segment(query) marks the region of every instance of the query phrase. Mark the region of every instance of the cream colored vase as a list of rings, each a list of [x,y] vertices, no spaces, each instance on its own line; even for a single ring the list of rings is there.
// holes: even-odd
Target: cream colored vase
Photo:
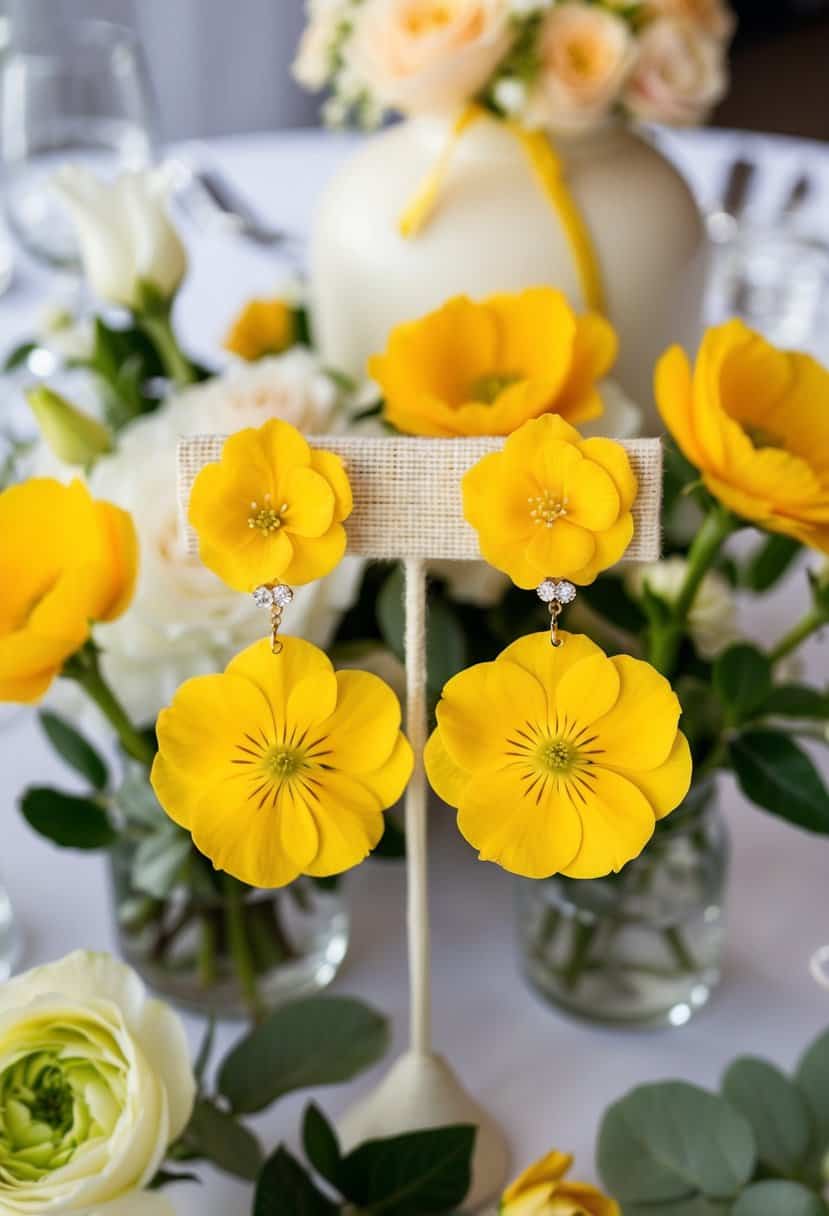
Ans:
[[[359,376],[369,355],[383,349],[390,327],[429,311],[459,292],[475,297],[546,283],[562,288],[578,308],[584,306],[572,250],[518,140],[501,124],[488,118],[475,124],[461,137],[447,170],[434,215],[419,236],[405,241],[398,233],[398,219],[445,146],[450,123],[433,118],[410,120],[366,140],[326,189],[314,225],[311,256],[312,310],[316,334],[326,362]],[[622,340],[615,378],[647,411],[646,433],[656,433],[657,421],[652,406],[652,373],[657,356],[673,341],[694,349],[700,337],[707,245],[698,208],[685,181],[673,165],[647,141],[621,125],[586,136],[556,141],[570,188],[591,231],[604,277],[609,315]]]

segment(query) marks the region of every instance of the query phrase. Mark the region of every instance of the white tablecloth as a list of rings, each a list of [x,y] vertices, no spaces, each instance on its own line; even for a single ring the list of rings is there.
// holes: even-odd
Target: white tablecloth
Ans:
[[[517,972],[511,880],[492,866],[479,864],[455,831],[448,813],[433,823],[434,1006],[436,1047],[450,1057],[467,1085],[504,1125],[519,1167],[553,1145],[577,1152],[580,1176],[594,1178],[593,1153],[598,1122],[605,1107],[637,1083],[675,1076],[714,1086],[728,1061],[739,1052],[763,1053],[789,1068],[803,1045],[829,1023],[829,997],[809,977],[809,958],[829,937],[829,842],[800,833],[748,806],[728,782],[722,794],[735,841],[729,936],[724,982],[710,1005],[683,1029],[645,1032],[596,1029],[563,1018],[528,991]],[[28,830],[14,806],[20,788],[31,783],[67,782],[28,712],[0,734],[3,830],[0,865],[25,933],[25,965],[51,960],[79,946],[113,949],[112,919],[104,861],[54,849]],[[353,946],[334,990],[371,1000],[393,1019],[396,1050],[405,1043],[407,1006],[403,913],[403,870],[395,864],[370,863],[350,878],[348,887],[353,913]],[[210,145],[218,161],[272,220],[302,232],[320,188],[350,145],[349,137],[297,134],[228,140]],[[234,308],[253,292],[272,289],[279,280],[279,264],[255,248],[194,238],[194,269],[180,305],[186,336],[206,354],[212,354]],[[767,169],[763,186],[770,204],[804,165],[822,178],[829,193],[829,150],[795,141],[747,138],[741,142]],[[670,139],[703,199],[714,198],[739,137],[704,133]],[[181,1216],[248,1216],[248,1188],[205,1170],[206,1187],[181,1187],[171,1193]],[[43,298],[44,279],[29,269],[0,305],[0,348],[28,330]],[[752,613],[745,627],[758,638],[776,637],[791,622],[803,600],[802,590],[783,590]],[[288,1098],[259,1122],[267,1147],[284,1138],[295,1144],[301,1110],[311,1094]],[[376,1072],[353,1085],[312,1095],[334,1116],[378,1077]],[[813,641],[808,652],[810,677],[829,676],[826,645]],[[239,1028],[223,1026],[219,1040],[228,1045]],[[188,1019],[194,1044],[201,1026]]]

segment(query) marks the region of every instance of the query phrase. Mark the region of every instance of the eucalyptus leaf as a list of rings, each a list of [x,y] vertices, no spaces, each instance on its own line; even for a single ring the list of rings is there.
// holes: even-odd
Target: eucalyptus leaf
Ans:
[[[360,1208],[369,1210],[373,1216],[425,1216],[432,1213],[447,1213],[462,1203],[471,1186],[471,1164],[476,1134],[475,1126],[459,1125],[411,1133],[364,1143],[343,1159],[340,1169],[340,1187],[345,1197]]]
[[[378,1061],[387,1050],[389,1038],[388,1022],[382,1015],[356,999],[328,996],[315,996],[283,1005],[235,1046],[221,1066],[218,1083],[220,1092],[228,1101],[235,1112],[253,1113],[264,1109],[280,1097],[295,1090],[347,1081]]]
[[[131,870],[131,881],[134,888],[158,899],[166,899],[179,883],[191,852],[192,844],[188,835],[169,821],[169,825],[140,841],[134,853]]]
[[[769,658],[754,646],[741,643],[728,648],[717,660],[714,666],[713,677],[714,687],[727,708],[728,715],[731,721],[738,724],[752,717],[768,698],[772,690],[772,668]]]
[[[805,1096],[810,1108],[814,1122],[817,1150],[822,1154],[829,1152],[829,1029],[804,1052],[797,1068],[796,1079],[798,1087]]]
[[[232,1115],[221,1109],[208,1099],[201,1098],[196,1101],[192,1115],[184,1136],[187,1147],[219,1168],[228,1173],[248,1181],[255,1181],[263,1165],[264,1155],[258,1139]]]
[[[25,791],[20,802],[22,814],[33,829],[59,846],[83,850],[93,850],[107,848],[115,842],[117,835],[104,808],[87,798],[72,796],[48,787],[34,787]]]
[[[722,1098],[681,1081],[639,1086],[605,1113],[599,1136],[598,1165],[607,1190],[621,1202],[626,1212],[629,1204],[668,1204],[702,1199],[722,1204],[735,1198],[753,1175],[756,1162],[756,1147],[750,1123]]]
[[[39,714],[40,723],[51,744],[66,763],[87,780],[94,789],[100,791],[106,788],[108,781],[108,769],[102,758],[90,743],[72,726],[64,719],[51,711],[43,710]]]
[[[816,1194],[796,1182],[771,1180],[757,1183],[744,1191],[733,1208],[731,1216],[827,1216],[827,1208]]]
[[[722,1087],[725,1098],[746,1117],[754,1132],[760,1162],[774,1172],[787,1176],[796,1176],[809,1152],[812,1130],[811,1116],[805,1098],[794,1083],[770,1063],[760,1059],[745,1057],[735,1061],[726,1072]]]
[[[138,829],[141,833],[154,832],[171,823],[159,803],[147,778],[146,768],[132,762],[128,767],[123,781],[113,796],[113,802],[124,817],[131,828]]]
[[[268,1160],[260,1173],[255,1192],[252,1216],[338,1216],[340,1208],[331,1202],[314,1184],[309,1174],[285,1148],[280,1146]]]
[[[729,743],[729,755],[742,791],[748,798],[759,806],[788,821],[815,833],[829,834],[829,792],[811,759],[791,738],[781,732],[759,728],[744,731]]]
[[[307,1108],[304,1116],[302,1133],[305,1155],[320,1175],[338,1189],[340,1188],[342,1171],[342,1156],[338,1139],[336,1133],[316,1104],[312,1103]]]

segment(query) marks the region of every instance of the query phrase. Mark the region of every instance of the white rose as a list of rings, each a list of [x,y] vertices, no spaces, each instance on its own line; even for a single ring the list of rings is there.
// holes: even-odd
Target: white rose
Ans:
[[[689,22],[664,17],[646,27],[639,38],[639,57],[626,89],[624,101],[631,113],[642,120],[677,125],[693,125],[702,121],[710,110],[725,94],[728,82],[726,54],[723,43]]]
[[[320,91],[328,82],[332,73],[332,55],[340,30],[347,18],[349,7],[347,0],[319,0],[309,8],[309,19],[302,36],[292,70],[297,81],[309,90]]]
[[[479,94],[508,50],[512,39],[507,0],[366,0],[355,17],[356,29],[345,51],[351,67],[376,99],[386,106],[408,113],[439,113],[462,105]]]
[[[206,433],[229,434],[244,427],[261,425],[269,416],[283,417],[308,435],[328,431],[337,403],[336,393],[311,353],[299,349],[250,365],[235,365],[225,376],[182,392],[154,414],[136,421],[120,434],[117,451],[97,463],[89,480],[95,492],[131,512],[139,538],[141,561],[137,588],[129,610],[117,622],[96,628],[95,638],[103,650],[102,669],[135,721],[152,721],[188,676],[222,670],[233,655],[267,632],[267,616],[250,599],[231,590],[185,550],[180,527],[176,488],[176,449],[179,436]],[[286,632],[303,636],[324,648],[330,642],[341,615],[354,601],[362,569],[361,562],[348,557],[330,577],[298,589],[285,621]]]
[[[142,285],[150,285],[166,301],[174,296],[187,270],[187,255],[178,233],[169,219],[167,205],[169,186],[168,175],[159,169],[123,173],[111,182],[104,181],[82,166],[66,165],[55,176],[54,183],[73,219],[79,242],[85,275],[93,291],[105,301],[135,310],[141,305]]]
[[[656,18],[669,17],[689,22],[715,38],[727,41],[734,32],[736,25],[735,15],[725,0],[645,0],[645,16]]]
[[[77,952],[58,962],[32,970],[0,987],[0,1161],[0,1212],[13,1216],[43,1213],[106,1216],[159,1216],[172,1210],[158,1195],[141,1193],[157,1173],[170,1145],[187,1126],[196,1094],[186,1035],[179,1017],[159,1001],[149,999],[141,982],[131,969],[107,955]]]
[[[730,585],[724,577],[716,572],[709,572],[704,578],[693,603],[688,620],[689,632],[700,655],[707,660],[714,659],[739,638],[735,599]],[[676,556],[658,562],[638,565],[629,569],[625,576],[626,585],[634,595],[640,596],[645,586],[655,595],[669,603],[675,602],[685,581],[688,565],[684,558]]]
[[[622,17],[592,4],[573,2],[555,6],[542,23],[537,49],[539,63],[538,76],[528,108],[527,121],[532,125],[576,133],[599,125],[606,120],[620,96],[635,59],[635,41],[627,23]]]

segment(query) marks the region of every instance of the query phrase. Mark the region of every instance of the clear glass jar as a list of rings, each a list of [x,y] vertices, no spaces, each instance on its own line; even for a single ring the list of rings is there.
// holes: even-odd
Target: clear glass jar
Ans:
[[[521,880],[518,890],[517,915],[523,966],[530,983],[550,1002],[584,1019],[605,1023],[684,1025],[709,999],[719,980],[725,929],[724,903],[729,866],[729,838],[717,804],[714,783],[708,780],[693,788],[682,807],[660,824],[644,853],[618,874],[605,879],[580,881],[560,877],[542,881]]]
[[[219,1017],[257,1017],[285,1001],[323,989],[333,980],[348,950],[349,920],[340,883],[302,878],[280,890],[256,890],[214,870],[210,862],[195,850],[188,835],[169,820],[155,800],[144,769],[131,767],[115,801],[124,818],[124,832],[110,853],[113,897],[121,954],[159,995],[184,1008]]]

